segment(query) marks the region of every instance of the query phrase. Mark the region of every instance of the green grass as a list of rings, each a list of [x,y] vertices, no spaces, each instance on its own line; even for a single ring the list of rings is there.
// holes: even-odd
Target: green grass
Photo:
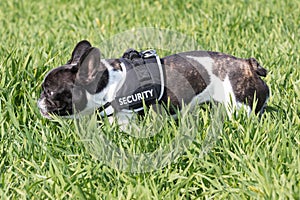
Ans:
[[[78,1],[72,4],[68,1],[48,0],[32,1],[13,0],[0,2],[0,33],[1,37],[0,56],[0,198],[6,199],[166,199],[300,199],[300,193],[300,66],[300,27],[300,4],[298,0],[284,1],[213,1],[127,1]],[[197,122],[199,133],[196,139],[180,157],[160,169],[144,173],[132,173],[114,168],[94,157],[92,152],[88,150],[77,131],[74,120],[57,120],[52,122],[42,118],[38,111],[36,102],[39,97],[41,83],[47,71],[66,62],[69,58],[74,45],[81,39],[88,39],[96,46],[122,32],[143,27],[168,29],[187,35],[194,40],[201,49],[226,52],[239,57],[256,57],[269,72],[266,80],[272,92],[267,111],[260,120],[253,116],[249,118],[242,113],[231,120],[224,120],[217,139],[204,155],[201,136],[212,127],[213,122],[210,118],[209,110],[199,110],[200,116]],[[115,143],[131,151],[144,152],[156,146],[155,142],[166,142],[173,137],[179,127],[170,123],[170,130],[165,130],[151,141],[137,141],[126,135],[110,136]],[[119,55],[126,50],[120,48]],[[152,125],[150,119],[146,125]],[[110,126],[105,126],[106,130],[110,130]]]

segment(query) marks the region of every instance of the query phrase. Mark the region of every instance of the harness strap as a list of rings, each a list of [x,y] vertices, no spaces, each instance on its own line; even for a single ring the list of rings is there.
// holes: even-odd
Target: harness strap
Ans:
[[[101,115],[111,116],[115,110],[119,111],[121,110],[127,112],[136,112],[140,111],[144,109],[143,104],[149,105],[154,104],[162,98],[164,91],[164,71],[162,67],[160,59],[155,50],[149,50],[138,52],[133,49],[128,49],[120,59],[120,61],[124,64],[126,72],[126,76],[125,80],[123,84],[116,93],[115,99],[111,102],[107,103],[99,110]]]
[[[114,111],[113,106],[112,108],[111,102],[107,102],[106,104],[99,108],[98,109],[99,112],[102,117],[106,116],[109,117],[113,115]]]

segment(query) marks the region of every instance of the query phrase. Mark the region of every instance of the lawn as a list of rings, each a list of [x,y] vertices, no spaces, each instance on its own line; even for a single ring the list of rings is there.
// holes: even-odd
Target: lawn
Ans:
[[[115,1],[80,0],[75,3],[62,0],[15,0],[7,1],[1,0],[0,5],[0,33],[1,37],[0,54],[0,192],[1,199],[258,199],[300,199],[300,17],[300,1],[250,1],[246,0],[206,1]],[[220,111],[213,108],[200,108],[193,113],[182,117],[181,123],[177,123],[166,117],[160,117],[150,113],[143,121],[137,122],[129,135],[122,132],[105,122],[99,133],[91,135],[80,130],[75,121],[58,119],[50,121],[41,117],[37,105],[43,79],[48,70],[65,63],[70,57],[75,44],[82,39],[87,39],[102,50],[104,57],[119,56],[129,47],[142,48],[156,48],[161,56],[180,51],[199,49],[225,52],[243,58],[255,57],[269,72],[265,79],[271,90],[271,94],[266,112],[261,118],[254,115],[248,116],[242,112],[230,119],[226,117],[216,118]],[[155,162],[137,166],[139,159],[128,158],[129,153],[140,155],[149,155]],[[105,148],[99,149],[103,138],[109,140],[119,151],[114,152]],[[150,154],[163,146],[169,153],[174,151],[173,157],[163,157],[165,154]],[[192,133],[193,138],[191,142],[179,137],[183,133]],[[96,138],[98,146],[88,145],[84,138]],[[144,138],[134,135],[138,130]],[[85,122],[93,124],[93,120]],[[157,130],[159,134],[152,135]],[[146,38],[139,34],[146,34]]]

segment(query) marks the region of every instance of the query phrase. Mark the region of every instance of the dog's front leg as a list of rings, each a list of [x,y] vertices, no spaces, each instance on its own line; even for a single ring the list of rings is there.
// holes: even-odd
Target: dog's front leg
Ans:
[[[118,125],[121,127],[126,127],[132,119],[134,115],[130,112],[120,111],[115,114],[115,116],[109,117],[109,121],[111,124],[115,121],[113,120],[117,120]]]

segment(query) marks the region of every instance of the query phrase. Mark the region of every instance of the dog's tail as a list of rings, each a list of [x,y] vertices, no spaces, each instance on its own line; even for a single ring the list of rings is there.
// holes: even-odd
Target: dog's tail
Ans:
[[[267,70],[262,67],[255,58],[252,58],[248,59],[250,64],[258,75],[261,76],[266,77],[267,75]]]

